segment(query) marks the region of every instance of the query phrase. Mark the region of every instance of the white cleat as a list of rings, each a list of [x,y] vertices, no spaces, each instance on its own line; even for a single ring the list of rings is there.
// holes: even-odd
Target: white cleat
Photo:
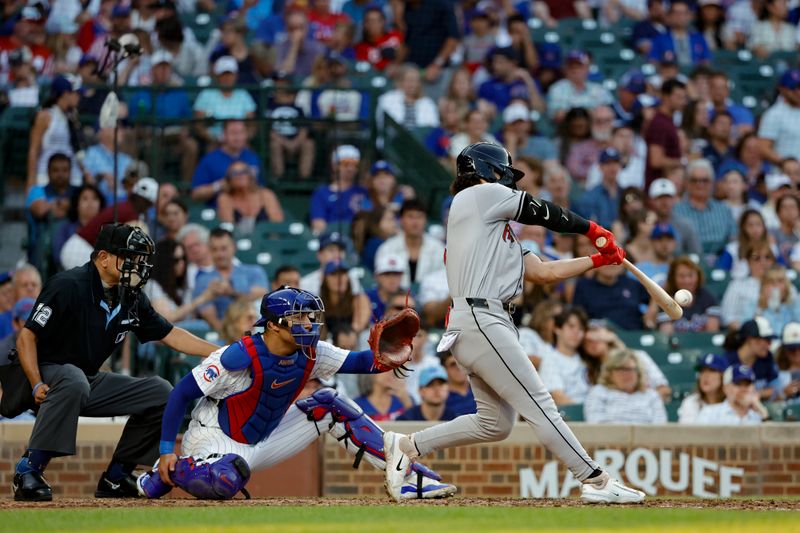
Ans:
[[[410,463],[410,459],[400,450],[400,442],[404,435],[394,432],[388,431],[383,434],[385,462],[386,463],[385,476],[385,488],[390,497],[399,503],[403,498],[402,491]]]
[[[640,503],[644,501],[645,497],[645,493],[641,491],[627,487],[617,479],[610,478],[608,474],[603,472],[597,481],[590,483],[584,483],[581,488],[581,501],[585,503],[596,503],[617,504]]]

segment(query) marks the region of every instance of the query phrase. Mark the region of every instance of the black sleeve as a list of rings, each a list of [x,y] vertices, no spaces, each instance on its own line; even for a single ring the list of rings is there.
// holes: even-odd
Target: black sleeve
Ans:
[[[572,211],[561,207],[548,201],[532,197],[529,193],[525,192],[518,214],[514,220],[527,225],[539,225],[556,232],[563,233],[571,233],[585,235],[589,230],[589,222],[585,219]]]
[[[24,326],[33,332],[37,338],[42,339],[61,332],[65,324],[69,322],[75,311],[75,303],[79,302],[80,298],[75,282],[61,277],[56,277],[45,284],[34,306],[33,310]]]
[[[140,291],[137,296],[137,304],[136,304],[139,321],[138,325],[132,329],[138,340],[142,343],[163,339],[170,333],[174,326],[154,310],[148,298],[144,293]]]

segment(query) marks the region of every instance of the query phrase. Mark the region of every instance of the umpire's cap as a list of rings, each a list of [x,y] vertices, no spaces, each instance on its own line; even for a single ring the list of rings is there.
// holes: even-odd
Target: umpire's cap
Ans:
[[[151,256],[154,252],[155,247],[152,239],[140,228],[120,223],[112,223],[103,225],[95,242],[94,251],[106,251],[115,255],[122,256],[134,255]]]
[[[478,142],[468,146],[457,156],[457,174],[461,177],[473,176],[491,182],[496,182],[511,188],[516,188],[516,182],[524,176],[523,172],[511,166],[512,158],[506,149],[499,145],[487,142]]]

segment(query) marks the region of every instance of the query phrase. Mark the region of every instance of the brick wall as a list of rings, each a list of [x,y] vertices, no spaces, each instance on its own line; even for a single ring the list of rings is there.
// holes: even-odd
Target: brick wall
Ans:
[[[600,426],[571,424],[578,437],[592,456],[601,455],[604,463],[618,467],[619,477],[651,493],[678,495],[719,496],[721,489],[733,495],[800,495],[800,424],[768,424],[753,428],[663,426],[658,427]],[[459,494],[484,497],[519,497],[525,493],[523,476],[528,476],[528,495],[532,495],[531,487],[538,484],[542,496],[562,496],[579,494],[579,487],[565,482],[566,469],[560,461],[536,441],[535,434],[527,425],[518,424],[509,439],[501,443],[453,448],[440,451],[427,458],[426,463],[459,487]],[[324,449],[323,495],[376,495],[382,493],[382,474],[364,464],[356,472],[352,468],[352,457],[329,438]],[[396,423],[387,427],[406,432],[418,430],[422,425]],[[544,484],[542,478],[557,479],[556,483]],[[671,491],[661,482],[664,477]]]
[[[604,454],[604,463],[619,463],[620,477],[636,485],[643,482],[659,494],[696,494],[696,470],[708,479],[701,487],[707,496],[720,494],[721,477],[727,474],[742,490],[732,487],[731,494],[758,495],[800,495],[800,424],[766,424],[756,428],[660,426],[599,426],[571,424],[579,439],[593,455]],[[518,424],[508,439],[502,443],[454,448],[440,451],[425,462],[459,487],[459,495],[488,497],[520,497],[525,490],[535,496],[535,489],[547,496],[577,495],[577,488],[565,483],[566,471],[553,455],[537,443],[534,432],[525,424]],[[278,466],[255,474],[247,487],[255,497],[288,496],[382,496],[383,475],[364,460],[358,470],[352,470],[353,458],[331,438],[326,438]],[[57,497],[91,497],[122,431],[122,424],[83,424],[79,426],[76,456],[53,459],[46,473]],[[7,487],[11,484],[14,463],[23,452],[32,427],[31,423],[0,423],[0,485]],[[392,423],[387,428],[405,432],[417,431],[425,425],[417,423]],[[667,490],[660,480],[665,476],[675,484],[685,477],[686,484],[679,490]],[[175,491],[169,497],[180,497],[182,493]],[[737,467],[742,469],[742,477],[736,473]],[[685,464],[681,470],[681,453]]]

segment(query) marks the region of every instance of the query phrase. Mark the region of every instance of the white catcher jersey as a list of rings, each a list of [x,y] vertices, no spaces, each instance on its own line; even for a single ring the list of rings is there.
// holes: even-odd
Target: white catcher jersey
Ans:
[[[218,409],[215,400],[221,400],[246,389],[252,382],[249,368],[235,371],[227,371],[220,362],[220,358],[228,346],[224,346],[213,352],[191,371],[198,386],[204,395],[199,401],[192,413],[192,418],[207,427],[218,428]],[[324,380],[332,378],[341,367],[350,352],[323,341],[319,341],[316,348],[316,361],[309,377]]]
[[[461,191],[455,196],[450,209],[447,228],[446,271],[451,297],[474,297],[500,300],[507,303],[521,292],[524,272],[524,255],[531,252],[523,249],[517,240],[508,222],[520,216],[525,198],[525,193],[494,182],[473,186]]]

